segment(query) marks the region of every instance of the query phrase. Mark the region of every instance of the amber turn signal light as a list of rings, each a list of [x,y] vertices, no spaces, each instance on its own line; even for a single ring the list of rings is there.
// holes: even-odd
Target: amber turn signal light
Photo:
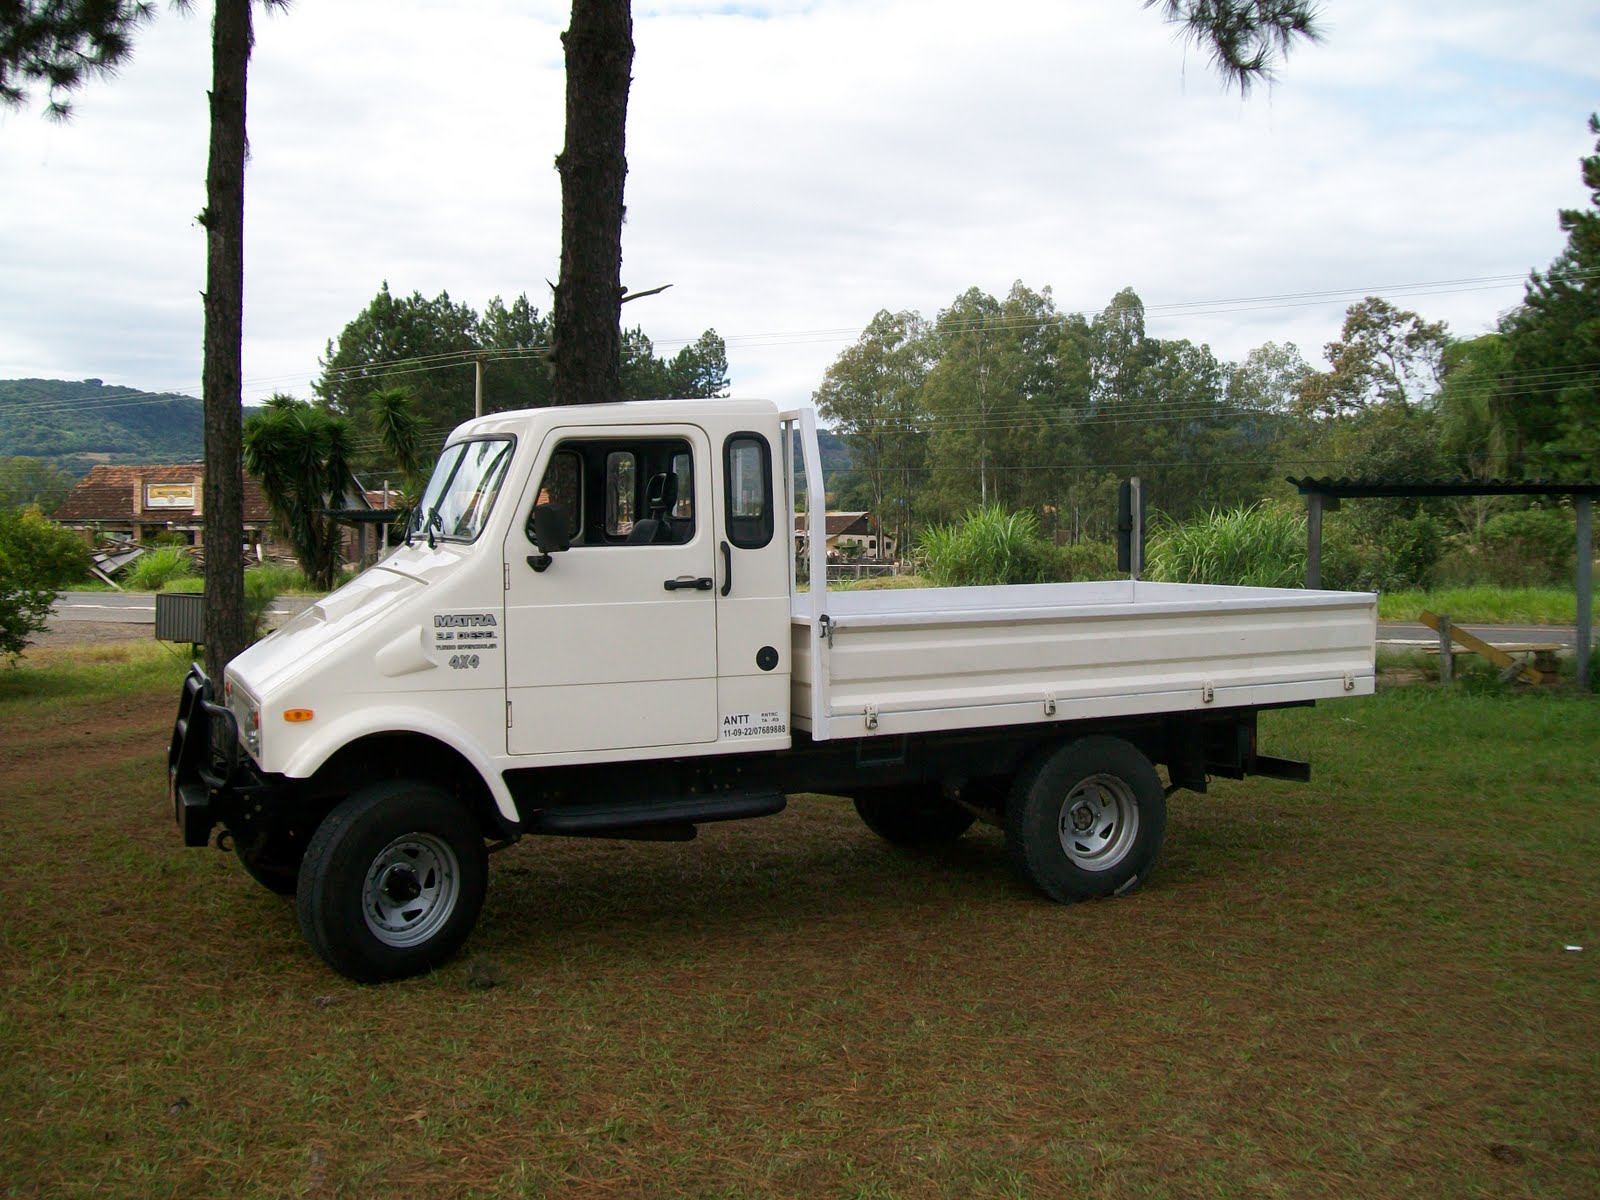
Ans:
[[[313,719],[314,711],[310,709],[300,708],[292,708],[284,710],[283,719],[289,723],[299,723],[308,722]]]

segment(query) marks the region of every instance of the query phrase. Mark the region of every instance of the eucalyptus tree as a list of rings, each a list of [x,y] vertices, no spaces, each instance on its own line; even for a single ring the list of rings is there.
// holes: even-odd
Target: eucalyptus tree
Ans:
[[[928,323],[916,312],[880,310],[851,347],[847,348],[827,370],[813,400],[821,415],[848,444],[853,467],[866,478],[870,508],[876,521],[889,521],[898,545],[907,545],[913,489],[926,457],[926,416],[921,395],[929,367]]]

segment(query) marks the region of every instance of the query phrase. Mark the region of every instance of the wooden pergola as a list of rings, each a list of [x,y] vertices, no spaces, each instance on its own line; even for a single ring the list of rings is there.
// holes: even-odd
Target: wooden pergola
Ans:
[[[1323,512],[1336,511],[1343,499],[1374,498],[1427,498],[1504,495],[1554,497],[1572,497],[1576,514],[1577,666],[1579,689],[1589,689],[1589,661],[1592,643],[1593,533],[1593,499],[1600,494],[1600,482],[1556,483],[1541,481],[1406,481],[1297,478],[1287,478],[1306,499],[1308,515],[1308,550],[1306,587],[1320,588]]]

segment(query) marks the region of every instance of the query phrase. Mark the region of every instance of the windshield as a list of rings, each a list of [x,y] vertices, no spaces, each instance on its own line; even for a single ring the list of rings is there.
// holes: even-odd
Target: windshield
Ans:
[[[472,541],[478,536],[489,516],[504,479],[514,443],[505,437],[467,441],[447,446],[442,453],[429,482],[411,527],[411,532],[418,536],[433,535],[447,540]]]

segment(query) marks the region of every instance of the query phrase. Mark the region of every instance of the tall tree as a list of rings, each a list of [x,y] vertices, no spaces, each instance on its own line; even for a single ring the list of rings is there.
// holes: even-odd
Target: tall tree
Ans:
[[[144,0],[7,0],[0,4],[0,107],[19,107],[26,102],[29,86],[43,83],[48,89],[47,113],[58,120],[70,116],[70,101],[65,97],[93,77],[110,75],[131,55],[133,30],[152,16],[154,5]]]
[[[929,368],[927,323],[915,312],[890,313],[881,309],[854,343],[830,365],[812,401],[849,447],[853,466],[866,478],[868,507],[879,524],[888,520],[899,545],[908,544],[911,475],[920,469],[925,456],[925,421],[920,394]]]
[[[1581,478],[1591,474],[1600,455],[1600,116],[1590,115],[1589,130],[1597,138],[1595,154],[1580,160],[1582,182],[1590,197],[1589,209],[1562,210],[1558,218],[1568,240],[1564,250],[1545,272],[1535,272],[1528,283],[1524,303],[1504,320],[1508,364],[1502,383],[1535,474]]]
[[[567,74],[565,147],[556,161],[562,188],[562,248],[555,316],[555,393],[558,404],[600,402],[617,396],[620,355],[621,243],[624,203],[626,118],[633,52],[630,0],[573,0],[571,25],[563,37]],[[1145,0],[1145,7],[1160,6],[1167,20],[1181,26],[1193,42],[1209,49],[1218,72],[1246,93],[1254,82],[1273,80],[1278,63],[1298,40],[1319,41],[1316,5],[1309,0]]]
[[[599,403],[617,399],[620,384],[621,230],[624,216],[625,146],[626,114],[634,48],[629,0],[573,0],[571,25],[563,37],[566,67],[566,141],[556,163],[561,182],[562,206],[561,269],[555,297],[554,334],[554,392],[558,404]]]
[[[253,42],[251,0],[217,0],[213,24],[213,80],[210,95],[210,141],[206,207],[199,220],[206,232],[207,268],[204,313],[202,386],[205,471],[203,489],[206,547],[204,580],[207,597],[204,622],[206,668],[212,679],[220,681],[227,665],[247,644],[241,547],[243,542],[242,363],[244,174],[247,155],[246,113],[248,64]]]
[[[1405,409],[1430,402],[1438,390],[1442,376],[1444,351],[1450,339],[1444,322],[1426,323],[1417,313],[1399,309],[1381,297],[1368,297],[1348,307],[1340,338],[1326,345],[1325,352],[1332,370],[1309,380],[1301,395],[1304,405],[1315,413],[1330,416],[1362,411],[1381,404]]]
[[[430,300],[415,291],[408,297],[392,295],[385,280],[373,300],[341,332],[336,342],[329,341],[313,391],[330,410],[357,419],[375,391],[403,387],[413,398],[417,412],[440,435],[474,415],[473,356],[483,349],[477,315],[470,305],[453,301],[446,290]],[[486,389],[496,373],[486,373]]]

